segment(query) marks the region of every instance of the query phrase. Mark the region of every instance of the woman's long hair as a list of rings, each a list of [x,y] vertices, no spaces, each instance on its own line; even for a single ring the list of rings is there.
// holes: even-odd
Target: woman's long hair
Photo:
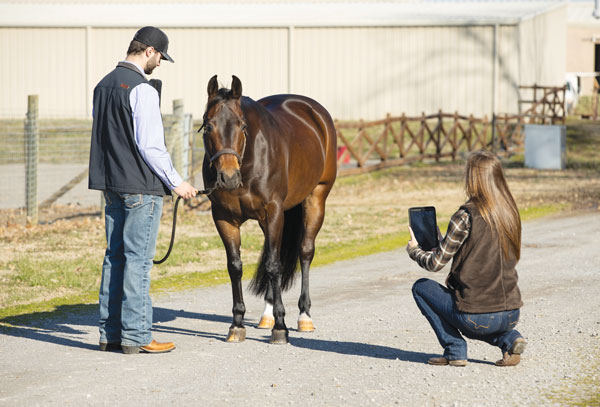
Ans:
[[[521,236],[521,221],[517,206],[506,182],[500,161],[493,153],[482,151],[470,154],[466,167],[466,181],[465,188],[467,196],[471,202],[475,205],[485,221],[498,236],[502,251],[503,257],[506,260],[511,258],[520,259]]]

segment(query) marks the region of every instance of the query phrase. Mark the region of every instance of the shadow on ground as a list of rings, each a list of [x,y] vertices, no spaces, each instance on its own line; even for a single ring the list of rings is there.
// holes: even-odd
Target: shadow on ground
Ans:
[[[63,305],[50,312],[39,312],[13,317],[8,317],[0,320],[0,333],[9,336],[45,342],[68,347],[92,350],[98,350],[97,342],[89,340],[90,327],[95,328],[98,323],[98,306],[94,304],[82,304],[78,305]],[[153,332],[175,335],[184,335],[216,340],[225,341],[228,328],[231,323],[231,316],[193,312],[157,307],[154,307]],[[290,337],[290,345],[296,347],[314,351],[332,352],[344,355],[369,357],[383,359],[408,361],[418,363],[426,363],[428,358],[436,356],[432,354],[404,350],[396,348],[366,343],[322,340],[303,337]],[[215,322],[225,325],[218,330],[224,334],[182,328],[168,323],[179,319],[183,318]],[[246,341],[254,341],[268,343],[271,331],[265,331],[265,335],[260,338],[247,337]],[[246,326],[257,326],[252,323],[246,322]]]
[[[0,320],[0,333],[5,335],[30,339],[71,347],[96,350],[98,346],[96,342],[90,343],[87,336],[90,332],[89,328],[84,329],[79,327],[98,327],[98,304],[79,304],[77,305],[66,305],[58,306],[55,310],[47,312],[38,312],[12,317],[8,317]],[[226,336],[207,332],[193,331],[175,327],[169,327],[162,325],[178,318],[185,318],[224,323],[228,326],[231,322],[231,316],[226,316],[176,310],[158,307],[153,307],[153,331],[205,337],[224,340]]]

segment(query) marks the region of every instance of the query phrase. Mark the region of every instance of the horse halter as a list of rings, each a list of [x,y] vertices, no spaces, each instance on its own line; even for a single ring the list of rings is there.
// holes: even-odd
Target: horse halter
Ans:
[[[241,169],[243,154],[244,156],[247,141],[247,137],[246,122],[241,117],[240,121],[243,123],[244,131],[243,129],[244,137],[244,143],[241,154],[240,154],[231,148],[225,148],[218,151],[211,157],[209,159],[211,166],[216,159],[222,155],[229,154],[234,155],[237,159]],[[200,132],[204,128],[208,120],[205,114],[203,123],[197,132]]]
[[[245,149],[245,146],[246,142],[244,142],[244,147],[242,151],[242,155],[241,155],[234,150],[230,148],[225,148],[221,150],[220,150],[216,153],[209,159],[211,163],[215,161],[216,159],[222,155],[229,154],[236,156],[236,157],[241,168],[242,161],[242,157]]]

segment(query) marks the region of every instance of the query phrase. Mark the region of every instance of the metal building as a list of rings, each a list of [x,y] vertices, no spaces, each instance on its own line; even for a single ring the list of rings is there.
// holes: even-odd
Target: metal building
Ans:
[[[579,3],[569,3],[567,29],[567,63],[566,68],[567,72],[579,78],[579,91],[585,94],[591,94],[594,86],[594,79],[599,76],[600,70],[600,18],[594,16],[596,10],[593,2],[583,2]]]
[[[91,114],[91,97],[94,86],[124,55],[136,29],[147,24],[163,28],[170,38],[169,52],[176,64],[163,63],[153,76],[163,80],[163,111],[169,111],[173,99],[183,98],[188,111],[198,118],[205,109],[207,81],[215,73],[226,87],[235,73],[242,81],[245,94],[255,99],[277,93],[300,93],[317,99],[338,119],[377,119],[391,114],[447,111],[482,116],[497,112],[517,111],[518,84],[563,85],[566,62],[566,3],[551,1],[466,2],[462,1],[348,2],[290,1],[236,2],[134,0],[87,3],[65,0],[60,3],[38,0],[0,1],[0,45],[3,55],[0,79],[0,118],[21,118],[25,116],[27,94],[40,94],[40,116],[45,117],[89,118]]]

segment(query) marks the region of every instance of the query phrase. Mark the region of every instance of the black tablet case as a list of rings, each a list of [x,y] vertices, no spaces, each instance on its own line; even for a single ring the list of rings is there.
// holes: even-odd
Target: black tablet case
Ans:
[[[439,245],[438,238],[435,207],[431,206],[425,207],[417,207],[409,208],[409,223],[412,230],[419,245],[422,249],[427,251],[431,250]]]

